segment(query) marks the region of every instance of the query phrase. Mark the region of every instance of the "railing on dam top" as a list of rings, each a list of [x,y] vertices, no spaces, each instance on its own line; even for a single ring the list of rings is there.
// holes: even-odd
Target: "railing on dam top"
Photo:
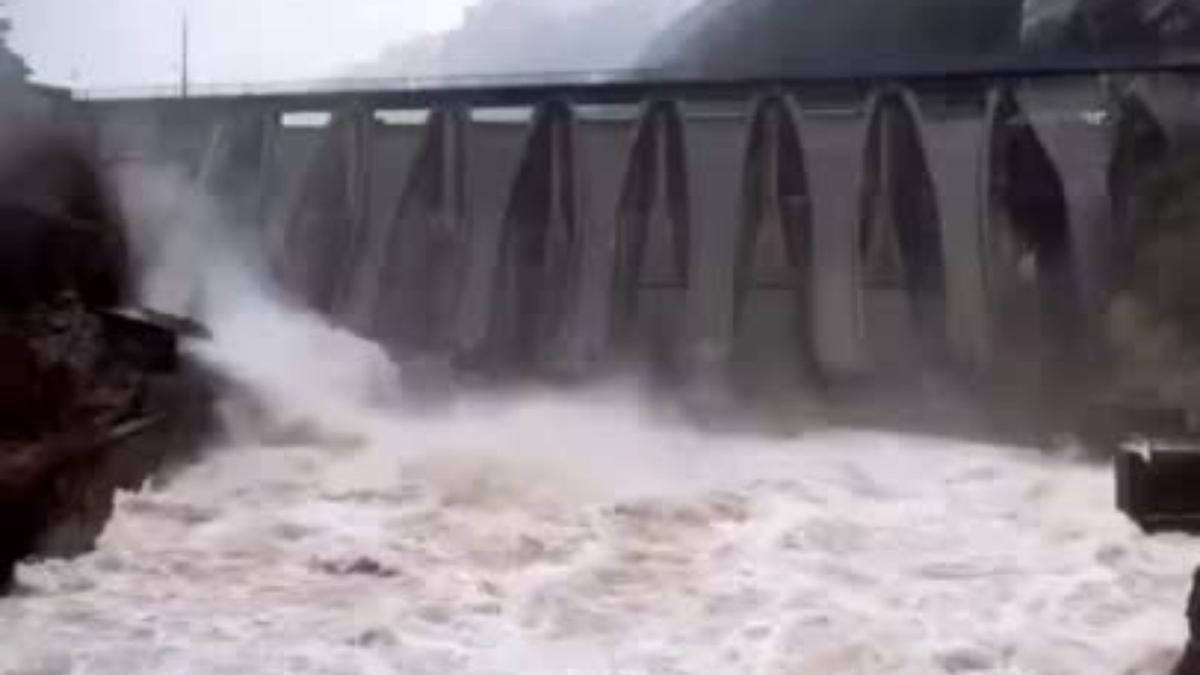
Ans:
[[[471,368],[581,374],[631,359],[651,361],[658,371],[681,379],[718,378],[750,387],[819,387],[830,381],[873,377],[901,381],[934,372],[1014,374],[1023,363],[1045,376],[1075,353],[1107,311],[1120,283],[1140,181],[1152,165],[1186,144],[1199,104],[1196,75],[1135,70],[1118,74],[1042,73],[1030,78],[970,77],[653,87],[618,84],[461,92],[394,92],[85,103],[110,163],[178,163],[234,208],[234,219],[259,223],[280,278],[311,305],[402,355],[439,353]]]
[[[741,73],[737,67],[724,67],[720,75],[699,77],[667,69],[569,70],[420,74],[399,76],[339,77],[305,80],[228,82],[189,82],[185,88],[181,84],[92,88],[75,90],[72,95],[78,100],[111,105],[179,102],[187,106],[246,97],[262,100],[308,99],[357,97],[374,105],[393,104],[427,104],[434,101],[452,100],[463,105],[502,100],[531,104],[552,97],[610,101],[619,98],[681,97],[701,93],[703,97],[736,96],[769,88],[810,89],[820,86],[871,86],[887,82],[924,83],[995,82],[1097,75],[1125,75],[1200,72],[1200,54],[1183,52],[1155,54],[1002,54],[954,59],[937,57],[922,65],[912,59],[891,69],[849,70],[841,66],[816,66],[772,75],[756,65]]]

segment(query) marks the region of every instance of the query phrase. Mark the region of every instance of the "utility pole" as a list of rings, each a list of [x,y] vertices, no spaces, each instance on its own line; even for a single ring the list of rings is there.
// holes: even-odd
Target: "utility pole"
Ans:
[[[190,93],[190,61],[189,26],[187,10],[184,7],[181,19],[181,72],[180,91],[181,97],[185,99],[189,97]]]

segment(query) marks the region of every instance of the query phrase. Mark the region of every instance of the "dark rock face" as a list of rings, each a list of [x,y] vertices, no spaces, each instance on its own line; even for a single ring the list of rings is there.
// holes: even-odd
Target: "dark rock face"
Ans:
[[[1194,576],[1192,593],[1189,599],[1187,612],[1190,636],[1189,642],[1183,657],[1173,672],[1173,675],[1200,675],[1200,569],[1197,570]]]
[[[97,223],[58,218],[16,203],[0,203],[0,312],[21,312],[55,297],[69,289],[75,289],[88,306],[112,306],[120,303],[125,295],[125,280],[123,270],[124,248],[119,236],[108,227]]]
[[[20,315],[0,315],[0,591],[11,581],[13,565],[31,554],[69,555],[87,551],[111,513],[113,493],[118,489],[135,489],[145,480],[169,468],[171,462],[185,460],[211,426],[211,395],[204,376],[190,366],[157,357],[153,360],[130,358],[139,351],[128,345],[132,340],[144,346],[140,353],[162,353],[162,344],[177,339],[168,329],[148,326],[134,334],[105,320],[68,291],[53,302]]]
[[[53,306],[40,304],[24,313],[8,312],[3,320],[0,360],[7,367],[0,371],[0,527],[0,586],[8,582],[14,562],[33,552],[36,538],[48,526],[53,482],[74,464],[96,452],[108,442],[109,427],[131,414],[138,387],[135,374],[114,363],[104,363],[98,324],[76,297],[65,294]]]
[[[21,313],[37,303],[45,303],[66,288],[73,288],[90,307],[122,304],[129,299],[130,275],[126,242],[114,201],[99,165],[81,131],[75,128],[64,103],[31,88],[0,81],[0,196],[0,312]]]
[[[203,377],[178,360],[175,348],[181,328],[145,313],[112,311],[129,300],[129,268],[125,242],[97,165],[69,133],[28,115],[11,99],[0,100],[0,594],[11,583],[14,564],[31,555],[67,555],[87,550],[108,520],[115,489],[135,488],[193,447],[208,427],[211,397]]]
[[[128,317],[116,325],[66,291],[54,302],[21,314],[0,315],[0,592],[11,580],[13,564],[31,555],[72,555],[88,550],[110,515],[114,491],[138,488],[146,479],[160,474],[175,462],[186,461],[213,423],[209,380],[190,365],[163,356],[163,344],[173,346],[177,335],[164,327],[147,325],[130,335]]]
[[[1196,161],[1200,138],[1189,132],[1178,135],[1171,150],[1141,171],[1141,180],[1131,189],[1121,234],[1122,254],[1115,276],[1114,293],[1107,304],[1103,327],[1105,331],[1107,396],[1112,400],[1137,401],[1140,405],[1187,411],[1193,420],[1200,411],[1200,321],[1196,310],[1200,281],[1194,259],[1200,249],[1200,230],[1195,226],[1200,215],[1200,161]],[[1186,430],[1190,433],[1197,431],[1193,424]]]

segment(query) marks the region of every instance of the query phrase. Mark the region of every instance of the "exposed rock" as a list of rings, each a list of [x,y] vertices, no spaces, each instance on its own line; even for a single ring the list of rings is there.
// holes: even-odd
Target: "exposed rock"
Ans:
[[[389,578],[397,575],[396,571],[385,566],[377,560],[367,557],[361,557],[349,560],[326,560],[314,561],[313,566],[318,571],[335,576],[369,576],[381,578]]]
[[[1194,576],[1192,593],[1189,599],[1187,613],[1190,637],[1185,653],[1173,672],[1173,675],[1200,675],[1200,569],[1198,569]]]
[[[201,375],[181,365],[169,371],[149,370],[123,356],[131,350],[119,348],[129,338],[110,327],[69,294],[50,307],[42,307],[18,319],[8,316],[9,327],[0,348],[0,362],[16,361],[20,368],[0,370],[0,591],[11,581],[12,565],[31,554],[70,555],[87,551],[111,514],[113,493],[118,489],[133,489],[186,453],[209,427],[210,396]]]
[[[392,631],[386,628],[373,628],[364,631],[350,639],[349,644],[360,647],[392,647],[398,644],[398,639]]]
[[[948,673],[955,675],[963,673],[975,673],[989,671],[995,667],[995,657],[984,649],[977,647],[960,647],[940,654],[938,660],[943,669]]]
[[[89,549],[108,517],[116,489],[133,488],[165,468],[173,456],[194,447],[201,433],[208,428],[211,396],[202,376],[177,358],[178,335],[196,332],[145,313],[112,310],[128,300],[129,274],[124,238],[94,160],[63,130],[49,128],[18,100],[32,94],[25,88],[17,99],[0,96],[0,593],[11,583],[14,563],[34,554],[69,555]]]

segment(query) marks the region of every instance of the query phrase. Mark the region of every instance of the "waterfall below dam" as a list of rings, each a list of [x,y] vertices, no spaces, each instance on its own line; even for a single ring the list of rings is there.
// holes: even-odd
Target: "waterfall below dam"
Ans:
[[[1166,673],[1185,640],[1184,603],[1200,544],[1183,537],[1147,538],[1117,512],[1106,468],[1019,449],[898,434],[819,430],[791,438],[695,431],[646,395],[618,388],[563,394],[464,395],[437,411],[406,409],[404,375],[381,349],[302,310],[260,280],[241,246],[218,246],[219,237],[192,234],[208,254],[199,257],[187,242],[152,247],[162,255],[149,297],[197,305],[216,337],[194,351],[238,390],[222,404],[228,433],[201,461],[162,484],[123,496],[95,552],[78,559],[25,565],[19,572],[20,592],[0,602],[0,673],[11,675],[205,674],[613,675],[993,673],[997,674]],[[192,273],[191,287],[172,276]]]

